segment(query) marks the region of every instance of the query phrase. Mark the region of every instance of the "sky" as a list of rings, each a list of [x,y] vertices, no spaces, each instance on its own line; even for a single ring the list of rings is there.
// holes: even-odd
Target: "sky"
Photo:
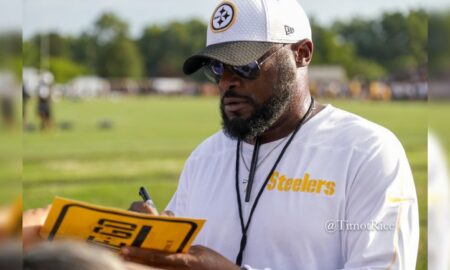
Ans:
[[[214,0],[23,0],[23,32],[25,39],[39,32],[56,31],[65,34],[76,35],[88,29],[103,12],[112,11],[130,24],[131,34],[136,37],[140,35],[144,27],[150,24],[163,23],[174,20],[186,20],[193,17],[208,21],[211,12],[220,1]],[[352,0],[299,0],[308,15],[315,18],[319,23],[328,24],[336,20],[347,20],[357,16],[365,18],[374,18],[386,11],[407,11],[412,8],[422,7],[429,9],[435,9],[449,6],[448,0],[376,0],[372,1]],[[21,20],[20,15],[15,18],[9,18],[20,24]],[[8,3],[14,2],[18,0],[9,0]]]
[[[23,2],[19,0],[0,0],[0,32],[4,30],[9,30],[13,29],[16,30],[20,30],[22,25],[22,12]]]

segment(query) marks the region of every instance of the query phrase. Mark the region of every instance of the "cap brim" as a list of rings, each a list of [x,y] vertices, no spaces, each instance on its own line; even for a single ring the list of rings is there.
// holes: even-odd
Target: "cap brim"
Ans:
[[[203,66],[207,60],[212,59],[217,60],[226,64],[234,66],[244,66],[261,57],[272,47],[274,43],[270,42],[241,41],[229,42],[210,45],[200,52],[190,57],[184,62],[183,71],[187,76],[195,72]]]

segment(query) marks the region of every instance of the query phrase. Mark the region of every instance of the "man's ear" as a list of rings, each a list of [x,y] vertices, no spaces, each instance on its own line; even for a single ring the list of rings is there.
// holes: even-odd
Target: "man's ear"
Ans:
[[[295,60],[297,64],[297,67],[304,67],[309,65],[312,59],[313,53],[313,44],[311,40],[307,39],[300,41],[292,45],[292,49],[294,52]]]

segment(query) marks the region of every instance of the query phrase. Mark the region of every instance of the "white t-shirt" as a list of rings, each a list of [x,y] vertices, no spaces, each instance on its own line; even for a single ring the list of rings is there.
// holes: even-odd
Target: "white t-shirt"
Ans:
[[[248,239],[242,263],[252,269],[290,270],[367,269],[415,269],[419,235],[418,209],[416,192],[412,175],[404,150],[397,138],[386,129],[355,115],[327,105],[324,109],[306,123],[298,132],[282,158],[264,191],[254,213],[247,235]],[[194,243],[211,248],[234,262],[238,253],[242,234],[239,216],[235,184],[236,142],[219,131],[199,145],[187,160],[176,192],[167,208],[179,216],[202,218],[207,220]],[[260,146],[259,165],[256,170],[250,203],[244,202],[244,180],[248,175],[248,169],[240,156],[240,187],[244,221],[247,222],[251,207],[259,190],[287,140],[283,139]],[[249,167],[253,149],[252,145],[244,144],[242,153],[246,163]]]
[[[428,269],[432,270],[437,269],[449,269],[450,263],[450,224],[449,215],[450,217],[449,180],[445,156],[442,147],[440,143],[433,133],[428,133],[428,220]]]

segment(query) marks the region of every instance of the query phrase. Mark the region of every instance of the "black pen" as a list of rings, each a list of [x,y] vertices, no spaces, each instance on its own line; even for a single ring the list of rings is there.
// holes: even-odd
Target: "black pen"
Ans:
[[[139,194],[142,198],[146,204],[150,206],[154,212],[155,215],[158,215],[158,212],[156,207],[148,192],[146,188],[142,186],[139,190]]]

